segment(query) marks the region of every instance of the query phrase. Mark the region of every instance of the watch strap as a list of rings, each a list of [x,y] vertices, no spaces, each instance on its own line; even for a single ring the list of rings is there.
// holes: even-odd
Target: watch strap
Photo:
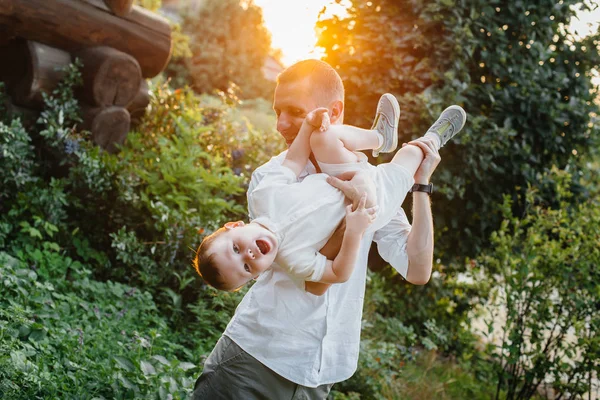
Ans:
[[[426,185],[422,184],[419,184],[415,183],[409,192],[411,193],[416,192],[423,192],[427,193],[431,195],[433,192],[433,183],[430,183]]]

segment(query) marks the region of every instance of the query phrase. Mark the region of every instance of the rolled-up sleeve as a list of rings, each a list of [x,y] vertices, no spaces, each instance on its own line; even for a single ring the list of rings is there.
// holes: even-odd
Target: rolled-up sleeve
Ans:
[[[399,273],[406,278],[408,267],[408,256],[406,251],[408,236],[411,230],[411,227],[404,211],[401,207],[398,212],[389,223],[374,233],[374,240],[377,244],[378,251],[381,257],[387,262]]]

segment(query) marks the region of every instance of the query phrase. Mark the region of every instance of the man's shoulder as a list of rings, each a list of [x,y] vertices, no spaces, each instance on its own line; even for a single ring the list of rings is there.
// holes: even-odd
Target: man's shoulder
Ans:
[[[252,174],[253,177],[263,175],[269,172],[282,166],[283,162],[285,159],[285,155],[287,151],[285,151],[271,158],[271,159],[254,170]]]

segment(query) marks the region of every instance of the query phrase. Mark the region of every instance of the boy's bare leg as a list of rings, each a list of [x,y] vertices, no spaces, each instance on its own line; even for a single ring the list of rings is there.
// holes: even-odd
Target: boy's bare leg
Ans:
[[[391,162],[402,166],[407,169],[412,176],[414,175],[421,164],[424,158],[424,154],[422,150],[418,147],[413,145],[406,145],[399,149],[394,156]]]
[[[378,131],[374,130],[369,130],[347,125],[332,125],[325,132],[313,131],[310,140],[311,149],[317,161],[329,164],[333,164],[352,163],[357,161],[357,156],[352,152],[361,150],[376,149],[379,145]]]

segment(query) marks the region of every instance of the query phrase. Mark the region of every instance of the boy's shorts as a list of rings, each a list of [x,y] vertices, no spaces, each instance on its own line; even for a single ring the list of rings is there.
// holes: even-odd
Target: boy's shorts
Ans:
[[[336,164],[328,164],[319,162],[319,166],[324,173],[333,176],[337,176],[345,172],[352,171],[366,171],[375,184],[377,201],[379,207],[377,219],[369,226],[368,231],[374,232],[386,225],[397,213],[401,206],[408,192],[412,187],[414,183],[414,178],[407,169],[397,164],[389,162],[375,166],[369,163],[366,155],[361,152],[355,152],[358,157],[358,162],[354,163]]]

